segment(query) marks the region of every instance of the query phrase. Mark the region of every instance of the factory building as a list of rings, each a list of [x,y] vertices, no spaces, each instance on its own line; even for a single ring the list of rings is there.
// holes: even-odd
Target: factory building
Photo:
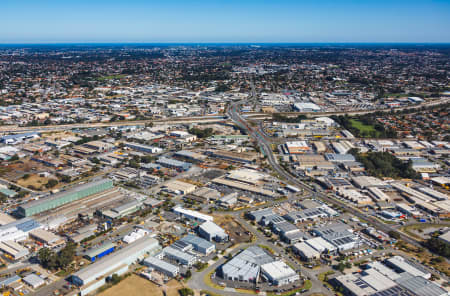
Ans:
[[[196,221],[204,222],[209,221],[213,221],[213,217],[209,215],[204,214],[199,212],[187,209],[185,209],[181,207],[177,207],[173,209],[173,212],[185,218]]]
[[[26,217],[40,213],[49,210],[56,208],[65,204],[73,202],[91,195],[99,193],[109,189],[113,188],[113,182],[108,179],[104,179],[92,182],[71,188],[71,189],[52,195],[45,197],[35,201],[29,202],[20,206],[17,211],[18,215],[22,217]]]
[[[292,246],[293,251],[300,256],[303,261],[307,261],[307,262],[320,259],[320,254],[322,253],[315,249],[305,242],[300,242],[302,243],[297,243]]]
[[[190,234],[189,234],[179,240],[180,243],[189,246],[190,244],[195,251],[204,255],[208,255],[215,251],[215,245],[204,239],[194,235]]]
[[[279,286],[285,285],[299,281],[300,277],[294,270],[285,263],[281,261],[275,261],[261,265],[261,275],[274,285]]]
[[[176,248],[174,248],[170,246],[164,248],[163,251],[164,256],[171,260],[172,260],[178,263],[189,267],[193,265],[194,265],[197,260],[198,259],[194,256],[188,253],[182,251]]]
[[[229,262],[225,263],[221,268],[221,273],[223,278],[227,280],[235,281],[257,283],[260,273],[260,266],[274,261],[272,257],[267,254],[263,249],[257,246],[251,246],[240,253],[232,258]]]
[[[425,268],[414,262],[406,260],[404,257],[399,256],[395,256],[386,260],[386,265],[395,270],[398,272],[407,272],[413,276],[419,276],[428,279],[431,277],[431,273],[426,270]]]
[[[189,194],[193,192],[197,189],[197,186],[189,183],[177,180],[174,180],[169,182],[164,185],[162,190],[172,194],[183,195]]]
[[[179,267],[171,264],[155,257],[148,257],[143,261],[143,265],[152,268],[157,271],[171,277],[176,277],[179,273]]]
[[[33,230],[41,227],[41,225],[36,221],[30,218],[23,218],[7,224],[0,227],[0,242],[9,241],[20,241],[25,240],[28,236],[29,232]]]
[[[192,164],[185,162],[176,160],[171,158],[161,157],[155,162],[162,166],[182,171],[186,171],[190,169],[192,165]]]
[[[223,229],[213,222],[211,221],[207,221],[199,226],[198,230],[199,236],[209,241],[212,241],[223,242],[228,240],[228,235]]]
[[[162,148],[151,146],[134,143],[126,142],[124,146],[133,150],[152,154],[160,153],[164,150]]]
[[[161,250],[158,242],[156,239],[148,237],[144,237],[104,258],[99,260],[92,264],[80,270],[72,275],[72,282],[79,287],[80,295],[83,296],[96,290],[105,284],[105,280],[113,274],[121,275],[127,272],[130,265],[142,259],[147,254],[153,255]]]
[[[89,250],[84,253],[84,256],[92,262],[93,262],[115,251],[115,246],[116,245],[111,242],[107,242],[99,247],[95,248]]]
[[[29,253],[28,249],[13,241],[3,241],[5,242],[0,242],[0,250],[5,253],[12,257],[15,261],[22,258],[28,255]]]
[[[30,238],[31,238],[39,242],[48,246],[53,247],[64,243],[64,239],[59,236],[50,232],[40,228],[36,228],[29,233]]]

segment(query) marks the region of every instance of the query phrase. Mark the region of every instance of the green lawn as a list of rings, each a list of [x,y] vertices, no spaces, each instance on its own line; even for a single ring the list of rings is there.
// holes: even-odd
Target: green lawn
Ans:
[[[350,121],[353,127],[358,129],[361,132],[365,131],[367,132],[371,132],[376,131],[374,127],[375,126],[370,125],[366,125],[362,123],[362,122],[355,119],[350,119]]]

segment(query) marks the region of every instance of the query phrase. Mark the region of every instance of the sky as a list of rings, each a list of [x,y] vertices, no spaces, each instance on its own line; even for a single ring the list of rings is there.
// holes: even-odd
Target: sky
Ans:
[[[0,43],[185,43],[342,43],[368,42],[445,43],[450,42],[450,0],[265,0],[120,0],[0,0]]]

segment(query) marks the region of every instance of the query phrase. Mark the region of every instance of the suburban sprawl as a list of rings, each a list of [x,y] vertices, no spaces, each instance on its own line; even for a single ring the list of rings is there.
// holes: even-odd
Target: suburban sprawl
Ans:
[[[101,295],[222,295],[231,296],[255,295],[450,296],[450,87],[449,83],[450,49],[447,45],[397,45],[303,45],[97,45],[0,46],[0,294],[5,295]]]

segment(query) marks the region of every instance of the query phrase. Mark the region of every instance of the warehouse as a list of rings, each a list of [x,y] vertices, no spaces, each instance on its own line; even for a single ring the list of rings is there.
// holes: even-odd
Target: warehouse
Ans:
[[[305,241],[305,243],[317,251],[321,253],[328,252],[334,252],[336,251],[336,247],[321,237],[314,237],[316,238],[312,238]]]
[[[209,241],[213,240],[219,242],[223,242],[228,240],[228,235],[223,229],[213,222],[211,221],[207,221],[199,226],[198,230],[199,236]]]
[[[169,246],[165,248],[164,247],[163,252],[164,256],[171,260],[172,260],[178,263],[189,267],[193,265],[194,265],[197,260],[197,258],[196,257],[192,255],[182,251],[176,248],[171,248],[173,247]]]
[[[175,213],[185,218],[196,221],[204,222],[209,221],[213,221],[213,217],[209,215],[204,214],[199,212],[187,209],[181,208],[183,207],[177,207],[173,209],[174,213]]]
[[[159,259],[155,257],[148,257],[143,261],[143,265],[152,268],[157,271],[171,277],[176,277],[179,273],[179,267]]]
[[[28,249],[13,241],[3,241],[5,242],[0,242],[0,250],[5,253],[12,257],[15,261],[22,258],[28,255],[29,253]]]
[[[217,200],[221,197],[221,193],[218,191],[214,189],[206,187],[201,187],[193,192],[189,197],[190,198],[200,202],[208,202],[212,200]]]
[[[305,153],[309,151],[310,151],[310,147],[307,145],[306,141],[296,141],[292,142],[286,142],[285,145],[286,149],[289,154],[294,154]]]
[[[32,230],[29,234],[31,238],[44,244],[51,247],[64,243],[64,242],[63,238],[48,231],[39,228]]]
[[[392,268],[398,272],[407,272],[413,276],[420,276],[426,279],[428,279],[431,277],[431,273],[429,272],[423,267],[413,262],[409,261],[404,258],[400,256],[394,256],[386,260],[386,265]]]
[[[352,181],[358,188],[365,189],[371,187],[386,187],[387,185],[385,182],[378,178],[371,176],[355,176],[357,177],[352,177]]]
[[[262,188],[262,186],[253,185],[249,185],[245,183],[233,181],[223,177],[219,177],[212,180],[212,182],[218,184],[238,189],[244,191],[246,191],[264,196],[270,197],[274,197],[277,195],[272,191],[270,191]]]
[[[401,193],[405,195],[406,197],[411,199],[411,197],[419,200],[423,202],[429,202],[433,200],[429,195],[425,194],[411,188],[399,183],[392,183],[392,186],[396,189]]]
[[[125,145],[125,147],[138,151],[153,154],[160,153],[164,150],[160,148],[152,146],[145,145],[134,143],[126,142]]]
[[[191,234],[189,234],[182,238],[178,241],[187,245],[192,245],[192,246],[195,251],[204,255],[208,255],[215,251],[215,245],[202,238],[199,237]]]
[[[44,285],[45,283],[44,279],[37,275],[32,273],[23,278],[23,282],[24,282],[28,285],[34,289]]]
[[[298,111],[299,112],[317,112],[321,110],[321,108],[317,105],[313,103],[307,102],[305,103],[296,103],[293,105],[294,109]]]
[[[88,250],[84,253],[84,256],[92,262],[93,262],[115,251],[115,246],[116,245],[111,242],[107,242],[105,243],[99,247]]]
[[[233,257],[230,261],[224,264],[221,268],[222,277],[227,280],[257,283],[260,273],[260,266],[264,264],[269,263],[274,261],[272,257],[267,254],[264,250],[257,246],[250,246],[237,255]]]
[[[262,276],[266,278],[268,281],[277,286],[281,286],[289,284],[299,280],[300,278],[298,274],[290,267],[285,263],[281,261],[275,261],[261,265],[261,272]]]
[[[169,182],[164,185],[162,190],[171,193],[179,195],[184,195],[189,194],[193,192],[197,189],[197,186],[189,183],[183,182],[178,180],[174,180]]]
[[[384,201],[388,202],[392,200],[391,199],[388,195],[378,188],[374,187],[367,188],[370,193],[372,197],[373,196],[375,201]]]
[[[169,168],[175,169],[181,171],[186,171],[190,169],[192,165],[192,164],[185,162],[179,161],[171,158],[161,157],[155,162],[163,166]]]
[[[37,228],[40,228],[41,226],[39,223],[31,218],[22,218],[24,219],[17,220],[11,223],[1,226],[0,227],[0,242],[8,241],[9,240],[14,241],[18,241],[25,240],[28,236],[29,232]]]
[[[174,156],[194,163],[200,163],[206,160],[207,157],[204,155],[194,152],[186,150],[182,150],[175,153]]]
[[[305,261],[309,262],[313,260],[317,260],[320,259],[320,255],[321,253],[306,243],[304,242],[300,242],[302,243],[298,243],[294,244],[292,248],[294,252],[295,253],[299,255],[303,261]]]
[[[422,187],[418,188],[419,191],[428,195],[436,199],[437,200],[441,201],[446,200],[448,199],[448,195],[440,192],[428,187]]]
[[[71,189],[53,195],[47,196],[35,201],[29,202],[25,204],[20,206],[17,211],[18,215],[25,217],[41,213],[42,212],[56,208],[63,205],[86,197],[95,194],[102,192],[109,189],[113,188],[113,182],[108,179],[104,179],[92,182],[71,188]]]
[[[80,295],[83,296],[97,289],[105,284],[105,278],[115,273],[119,275],[123,274],[128,271],[128,267],[135,262],[143,259],[144,254],[154,254],[160,250],[159,242],[153,238],[145,237],[134,242],[106,257],[80,270],[72,275],[72,282],[76,285],[80,287]]]

